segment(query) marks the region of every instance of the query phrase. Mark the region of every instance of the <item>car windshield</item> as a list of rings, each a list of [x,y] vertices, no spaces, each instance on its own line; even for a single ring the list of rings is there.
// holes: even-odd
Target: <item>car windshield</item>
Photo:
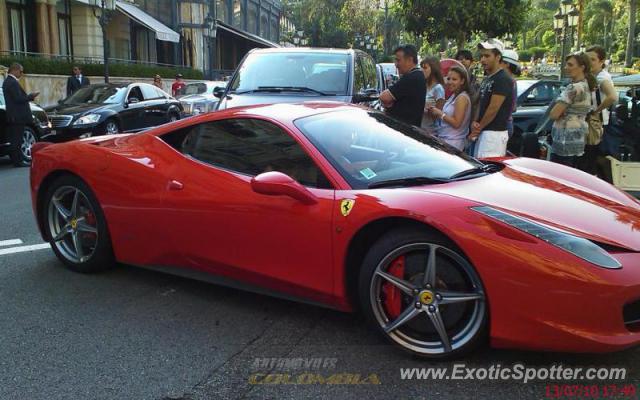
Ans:
[[[231,83],[230,90],[237,93],[248,92],[269,88],[307,88],[312,95],[315,91],[331,95],[346,95],[348,82],[347,73],[349,56],[346,54],[306,52],[295,53],[289,52],[281,53],[252,53],[245,60]]]
[[[374,186],[383,182],[414,179],[414,182],[431,180],[446,181],[468,171],[478,170],[483,167],[482,163],[452,147],[426,134],[423,130],[398,121],[376,111],[354,109],[346,111],[335,111],[298,119],[294,123],[301,131],[356,190]]]
[[[521,95],[535,83],[537,82],[533,80],[517,80],[517,94],[518,98]]]
[[[188,84],[186,85],[178,91],[177,95],[183,95],[181,96],[192,95],[201,94],[206,92],[207,90],[207,85],[204,83],[191,83],[193,84]]]
[[[90,86],[82,88],[77,91],[69,97],[64,100],[62,104],[114,104],[123,102],[127,87],[106,86],[102,85],[100,86]]]

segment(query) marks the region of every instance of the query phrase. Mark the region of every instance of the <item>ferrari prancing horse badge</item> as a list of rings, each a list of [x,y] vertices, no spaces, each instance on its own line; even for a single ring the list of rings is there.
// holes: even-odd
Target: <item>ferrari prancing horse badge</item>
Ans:
[[[345,199],[341,201],[340,210],[343,216],[348,216],[353,208],[355,203],[355,200],[351,199]]]

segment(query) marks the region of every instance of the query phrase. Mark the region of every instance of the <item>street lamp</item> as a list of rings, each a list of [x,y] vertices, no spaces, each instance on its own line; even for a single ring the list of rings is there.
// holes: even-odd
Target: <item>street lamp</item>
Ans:
[[[562,32],[561,57],[560,63],[561,69],[561,78],[566,78],[563,65],[567,52],[567,40],[571,35],[571,42],[573,48],[573,32],[578,23],[580,13],[576,8],[572,1],[573,0],[562,0],[558,11],[554,16],[554,30],[558,33]]]
[[[213,80],[214,78],[215,51],[212,50],[214,44],[217,36],[217,22],[214,16],[209,13],[204,20],[204,28],[206,32],[208,48],[209,60],[209,79]]]
[[[98,20],[101,29],[103,41],[103,53],[104,75],[104,79],[105,83],[109,83],[109,68],[108,64],[109,54],[109,43],[107,39],[106,29],[115,12],[115,0],[90,0],[89,4],[93,6],[93,14]]]

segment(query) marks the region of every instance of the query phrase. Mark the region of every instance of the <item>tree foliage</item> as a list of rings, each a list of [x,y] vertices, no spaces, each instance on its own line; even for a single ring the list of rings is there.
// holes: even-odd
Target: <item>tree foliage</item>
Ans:
[[[419,35],[423,35],[428,41],[437,41],[445,37],[450,37],[456,40],[457,46],[462,46],[473,33],[483,33],[489,36],[501,36],[505,34],[519,32],[525,20],[525,16],[530,4],[530,0],[495,0],[491,1],[467,0],[444,1],[440,0],[398,0],[396,4],[398,12],[402,15],[406,25],[406,29]]]

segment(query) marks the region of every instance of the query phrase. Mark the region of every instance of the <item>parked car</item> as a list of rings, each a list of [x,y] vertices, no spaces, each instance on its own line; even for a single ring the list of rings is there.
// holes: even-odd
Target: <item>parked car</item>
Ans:
[[[509,152],[515,155],[528,155],[535,151],[538,147],[537,143],[538,139],[531,134],[534,132],[545,132],[550,131],[552,122],[549,118],[544,118],[549,106],[559,95],[565,83],[559,80],[517,80],[517,109],[513,116],[514,131],[512,136],[509,140],[508,147]],[[541,121],[545,123],[540,125]]]
[[[0,87],[0,157],[5,156],[9,156],[15,166],[28,166],[31,162],[31,148],[34,143],[44,138],[49,134],[51,126],[50,122],[45,111],[35,103],[31,102],[30,106],[33,116],[33,123],[26,126],[19,145],[19,152],[15,154],[10,154],[11,144],[6,129],[7,125],[5,99],[2,89]]]
[[[176,97],[179,100],[183,107],[183,117],[186,117],[203,113],[214,111],[219,100],[220,99],[214,96],[214,90],[217,88],[225,88],[228,82],[220,81],[202,81],[200,82],[192,82],[187,84],[181,89]]]
[[[80,89],[69,97],[63,100],[57,105],[46,108],[55,135],[50,136],[56,141],[64,141],[98,135],[113,134],[120,132],[135,132],[151,127],[178,120],[182,111],[182,106],[179,101],[175,99],[161,89],[146,83],[133,83],[131,84],[95,84]]]
[[[327,100],[351,103],[358,103],[374,106],[379,94],[379,83],[375,63],[371,56],[359,50],[347,49],[270,48],[252,50],[245,56],[227,87],[216,91],[216,95],[221,99],[217,106],[219,110],[240,106],[270,103],[294,103],[315,100]]]
[[[361,310],[371,329],[402,350],[430,359],[456,358],[482,344],[539,351],[598,352],[619,351],[640,344],[640,234],[640,203],[604,181],[562,165],[526,158],[481,162],[381,112],[327,101],[236,108],[195,117],[136,135],[125,135],[59,144],[36,143],[30,181],[34,211],[40,231],[58,258],[71,270],[87,273],[129,264],[314,303],[344,311]],[[197,318],[221,318],[212,314]]]

